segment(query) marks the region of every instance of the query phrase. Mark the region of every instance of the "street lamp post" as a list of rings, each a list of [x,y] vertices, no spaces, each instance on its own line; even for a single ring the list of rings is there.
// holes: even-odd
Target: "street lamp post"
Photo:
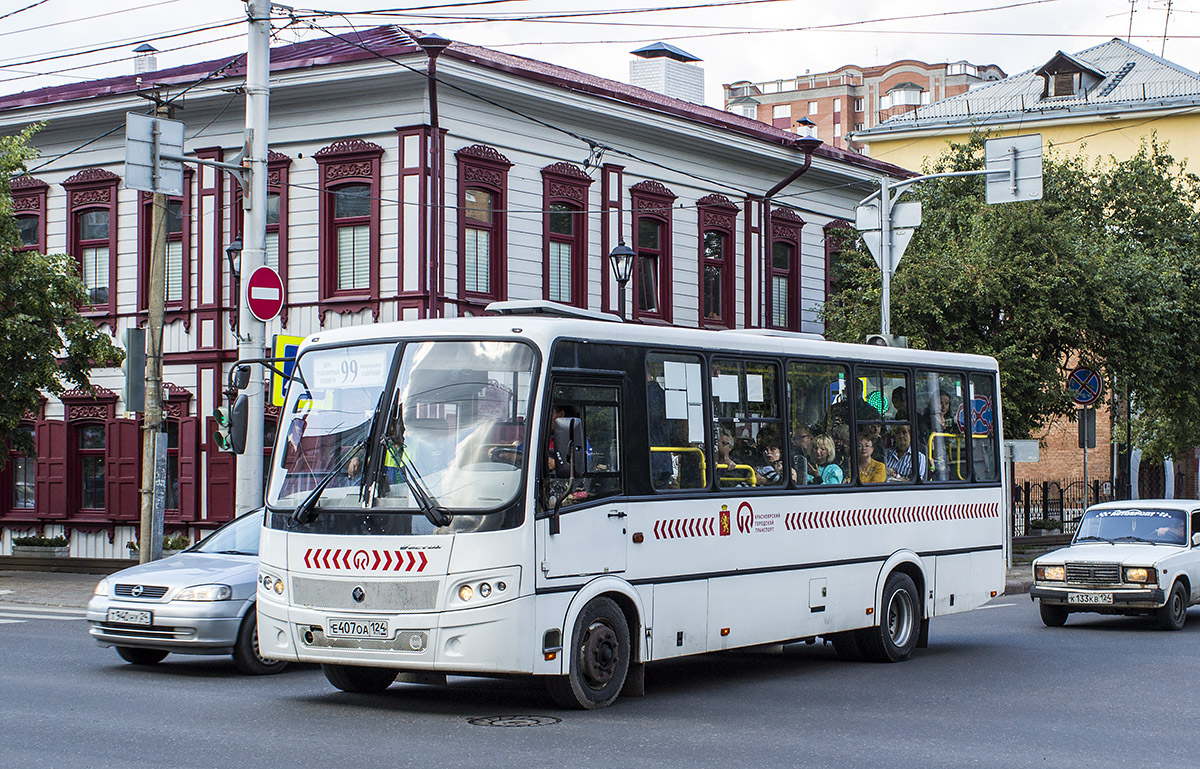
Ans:
[[[632,275],[633,264],[637,257],[637,253],[626,245],[621,239],[617,246],[610,252],[609,256],[613,272],[618,285],[618,307],[621,320],[625,321],[625,288]]]

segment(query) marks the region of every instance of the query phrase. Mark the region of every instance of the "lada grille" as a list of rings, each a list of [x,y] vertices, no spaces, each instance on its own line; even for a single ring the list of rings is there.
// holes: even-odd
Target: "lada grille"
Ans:
[[[165,586],[158,586],[127,584],[117,584],[114,589],[114,594],[119,597],[140,599],[145,600],[152,600],[161,599],[169,589]]]
[[[1088,585],[1108,585],[1120,583],[1120,566],[1116,564],[1086,563],[1067,563],[1065,567],[1067,582]]]
[[[313,608],[358,611],[393,612],[420,612],[436,610],[440,580],[361,581],[342,579],[329,579],[302,577],[293,578],[293,597],[297,604]],[[362,601],[355,601],[352,594],[356,587],[360,587],[364,593]]]

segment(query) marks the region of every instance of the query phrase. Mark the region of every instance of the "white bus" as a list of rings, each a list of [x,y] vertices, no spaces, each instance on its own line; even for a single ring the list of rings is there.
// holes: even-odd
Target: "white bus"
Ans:
[[[333,686],[352,692],[383,691],[403,672],[438,681],[446,674],[540,676],[559,704],[587,708],[608,706],[622,693],[642,695],[646,662],[768,643],[825,639],[841,657],[900,662],[927,642],[930,618],[975,609],[1003,590],[1006,561],[997,364],[979,356],[833,343],[807,335],[623,325],[608,315],[509,303],[497,316],[373,325],[318,333],[300,347],[271,462],[258,594],[260,650],[268,658],[320,663]]]

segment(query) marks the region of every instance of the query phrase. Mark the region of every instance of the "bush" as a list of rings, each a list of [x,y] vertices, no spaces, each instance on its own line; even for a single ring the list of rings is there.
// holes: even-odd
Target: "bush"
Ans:
[[[62,535],[51,537],[47,537],[43,535],[28,535],[30,536],[14,537],[12,541],[12,545],[24,546],[47,547],[65,547],[70,544],[66,536]]]
[[[165,549],[171,549],[178,550],[187,548],[190,544],[190,540],[183,534],[176,534],[165,537],[163,547]]]
[[[1033,519],[1029,521],[1028,528],[1032,531],[1038,530],[1055,531],[1062,531],[1062,522],[1055,519]]]

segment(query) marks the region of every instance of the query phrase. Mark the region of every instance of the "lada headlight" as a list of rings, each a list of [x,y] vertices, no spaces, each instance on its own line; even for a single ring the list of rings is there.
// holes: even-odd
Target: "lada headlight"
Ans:
[[[229,600],[232,596],[232,589],[229,585],[219,584],[206,584],[184,588],[173,600],[186,601],[214,601]]]
[[[1061,565],[1035,565],[1035,581],[1065,581],[1065,566]]]
[[[1157,582],[1157,577],[1155,568],[1151,567],[1126,567],[1123,569],[1124,577],[1124,581],[1130,583],[1153,583]]]

